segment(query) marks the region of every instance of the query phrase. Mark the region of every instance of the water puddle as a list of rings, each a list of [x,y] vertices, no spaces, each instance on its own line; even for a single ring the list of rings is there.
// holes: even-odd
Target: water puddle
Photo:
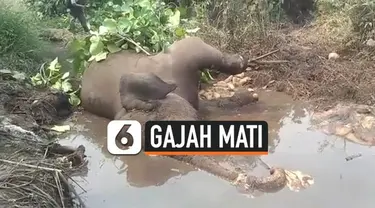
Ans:
[[[375,149],[347,142],[342,139],[332,136],[328,136],[320,132],[310,130],[310,112],[305,109],[306,105],[294,102],[287,96],[277,92],[261,92],[260,97],[261,101],[257,104],[229,112],[216,111],[208,119],[217,120],[268,120],[270,131],[270,154],[261,158],[267,164],[293,170],[299,170],[314,177],[315,184],[309,188],[297,193],[291,191],[287,188],[274,194],[266,194],[255,199],[246,198],[227,182],[209,174],[169,158],[140,156],[124,157],[115,157],[109,154],[106,149],[106,128],[107,120],[85,113],[78,116],[78,133],[72,133],[60,142],[64,144],[84,145],[89,158],[88,171],[83,177],[79,176],[73,178],[88,192],[81,194],[89,208],[94,208],[107,206],[112,208],[123,207],[135,208],[140,207],[154,207],[158,208],[175,207],[185,208],[196,207],[218,208],[223,207],[276,207],[295,207],[302,204],[304,208],[330,207],[350,207],[359,206],[363,208],[372,207],[375,200],[372,195],[375,190],[375,179],[370,176],[375,175],[375,167],[373,163],[375,156]],[[254,157],[242,157],[243,161],[255,175],[267,173],[258,160]],[[348,161],[344,160],[347,156],[360,153],[364,156]]]

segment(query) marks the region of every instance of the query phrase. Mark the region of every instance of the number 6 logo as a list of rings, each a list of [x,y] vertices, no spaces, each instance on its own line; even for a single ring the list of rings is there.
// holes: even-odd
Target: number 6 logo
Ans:
[[[142,149],[142,142],[141,133],[142,135],[141,125],[138,121],[132,120],[113,120],[108,124],[107,129],[107,148],[110,153],[114,155],[137,155]]]

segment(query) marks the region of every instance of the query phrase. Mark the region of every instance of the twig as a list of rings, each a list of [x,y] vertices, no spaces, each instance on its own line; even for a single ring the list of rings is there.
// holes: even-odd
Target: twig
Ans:
[[[272,51],[255,58],[248,61],[248,66],[250,66],[256,64],[276,64],[287,63],[290,61],[284,60],[277,60],[263,61],[259,61],[259,60],[271,55],[279,51],[279,49],[275,49],[277,50]]]
[[[73,193],[77,198],[80,204],[83,208],[86,206],[80,197],[74,189],[71,184],[69,184],[67,180],[65,178],[62,173],[62,170],[57,169],[53,168],[43,167],[27,164],[22,163],[18,162],[9,161],[9,160],[0,159],[0,162],[11,164],[18,165],[31,168],[42,170],[51,171],[55,172],[63,182],[69,189],[69,191]]]
[[[357,153],[359,154],[352,155],[345,158],[347,162],[348,161],[353,160],[353,159],[361,157],[363,155],[361,153]]]
[[[22,163],[18,162],[9,161],[9,160],[0,159],[0,162],[11,164],[18,165],[31,168],[43,170],[52,171],[61,172],[61,170],[53,168],[43,167],[27,164]]]
[[[147,55],[149,56],[152,55],[148,52],[141,46],[131,39],[127,37],[117,34],[117,36],[133,44],[137,47],[143,52]]]
[[[64,198],[63,196],[61,184],[59,178],[58,172],[56,170],[55,175],[54,177],[57,188],[60,198],[62,206],[62,208],[65,208]]]
[[[61,172],[57,172],[57,173],[64,184],[67,185],[67,186],[72,193],[77,197],[77,199],[79,202],[82,208],[85,208],[85,205],[83,201],[80,197],[78,193],[75,190],[71,184],[69,183],[68,182],[64,176],[63,176]]]
[[[254,62],[260,59],[264,58],[273,54],[279,51],[279,49],[276,49],[276,50],[269,52],[253,59],[249,60],[249,62]]]
[[[278,64],[285,63],[289,63],[289,61],[285,60],[272,60],[268,61],[254,61],[249,63],[248,65],[255,64]]]

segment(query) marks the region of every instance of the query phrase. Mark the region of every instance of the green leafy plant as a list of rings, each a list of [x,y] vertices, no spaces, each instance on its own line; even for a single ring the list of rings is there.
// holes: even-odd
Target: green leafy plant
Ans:
[[[61,70],[61,66],[58,61],[58,58],[56,58],[51,62],[50,62],[48,67],[45,67],[45,64],[41,65],[40,72],[35,75],[36,76],[31,77],[31,82],[34,86],[41,87],[48,87],[54,90],[60,91],[65,93],[69,95],[69,101],[72,105],[77,106],[80,104],[80,100],[78,96],[77,97],[77,93],[80,89],[74,90],[72,85],[70,81],[71,81],[69,72],[62,73]]]
[[[153,0],[135,0],[119,4],[115,4],[111,1],[107,2],[102,9],[98,11],[98,15],[92,19],[91,23],[95,29],[91,31],[91,35],[81,39],[77,38],[70,42],[69,47],[73,57],[70,61],[73,65],[74,71],[81,75],[90,61],[101,61],[107,58],[110,53],[115,53],[121,50],[134,50],[137,52],[142,52],[148,55],[162,51],[176,40],[183,38],[190,33],[194,33],[198,29],[187,30],[181,25],[180,12],[178,9],[172,9],[167,7],[164,2]]]

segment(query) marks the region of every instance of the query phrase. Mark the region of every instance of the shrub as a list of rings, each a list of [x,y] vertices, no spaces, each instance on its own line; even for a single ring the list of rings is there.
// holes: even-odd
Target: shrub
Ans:
[[[29,71],[34,69],[38,69],[38,65],[42,62],[42,58],[40,54],[41,50],[41,42],[38,37],[38,22],[33,13],[30,12],[17,1],[5,0],[0,0],[0,40],[1,38],[0,47],[0,67],[24,71]]]

